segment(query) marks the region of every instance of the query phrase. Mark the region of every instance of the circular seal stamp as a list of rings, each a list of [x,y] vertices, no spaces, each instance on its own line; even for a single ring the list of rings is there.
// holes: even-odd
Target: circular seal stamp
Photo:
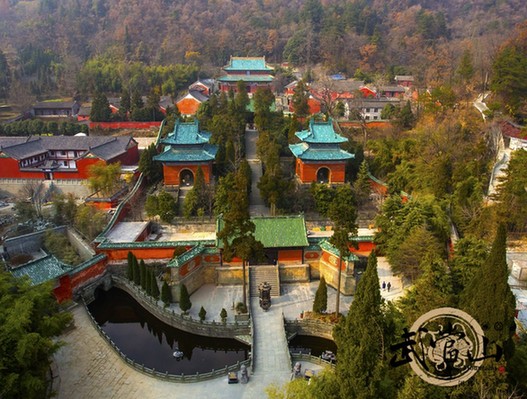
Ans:
[[[471,378],[482,365],[484,356],[484,334],[482,328],[475,319],[465,312],[455,308],[445,307],[432,310],[419,317],[411,327],[410,332],[415,343],[409,355],[412,360],[409,365],[417,375],[425,381],[431,384],[441,386],[455,386]]]

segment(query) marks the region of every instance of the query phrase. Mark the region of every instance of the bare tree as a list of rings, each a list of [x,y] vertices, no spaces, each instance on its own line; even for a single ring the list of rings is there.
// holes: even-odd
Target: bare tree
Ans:
[[[37,217],[41,217],[43,204],[45,203],[47,190],[46,191],[46,187],[42,181],[32,180],[23,186],[20,190],[20,195],[23,199],[27,199],[32,205],[35,210]]]

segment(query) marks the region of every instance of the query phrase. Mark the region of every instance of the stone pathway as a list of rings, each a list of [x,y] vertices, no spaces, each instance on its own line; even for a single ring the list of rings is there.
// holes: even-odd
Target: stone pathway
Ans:
[[[257,185],[262,175],[262,162],[257,157],[256,148],[256,144],[258,137],[258,130],[246,130],[245,135],[245,143],[246,157],[252,172],[251,175],[252,182],[250,198],[249,197],[250,205],[250,212],[251,216],[265,216],[269,215],[269,208],[265,206],[264,202],[260,195]]]
[[[254,322],[255,362],[254,367],[255,379],[264,374],[271,375],[273,380],[284,382],[287,381],[287,376],[291,369],[291,363],[287,341],[284,329],[283,314],[279,308],[272,306],[267,312],[260,308],[258,298],[254,297],[251,301],[251,314]]]

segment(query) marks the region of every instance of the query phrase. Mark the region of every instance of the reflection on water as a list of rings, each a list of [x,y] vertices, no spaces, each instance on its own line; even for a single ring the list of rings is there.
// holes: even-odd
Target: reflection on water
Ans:
[[[161,372],[167,372],[171,374],[190,374],[210,372],[213,368],[217,370],[248,358],[249,346],[232,339],[203,337],[185,332],[172,327],[162,322],[153,316],[143,308],[127,293],[116,288],[112,288],[108,292],[100,291],[98,297],[88,307],[94,318],[101,327],[126,356],[138,363]],[[179,361],[172,355],[176,349],[183,352],[183,358]]]
[[[336,344],[331,340],[313,336],[297,335],[289,343],[289,348],[292,353],[299,353],[310,354],[314,356],[320,356],[323,352],[327,350],[331,351],[336,354],[337,350]]]

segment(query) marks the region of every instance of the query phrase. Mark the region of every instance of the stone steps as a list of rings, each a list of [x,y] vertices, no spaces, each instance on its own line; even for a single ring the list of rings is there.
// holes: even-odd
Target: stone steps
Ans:
[[[250,266],[249,270],[250,286],[250,296],[255,297],[259,297],[259,292],[258,288],[261,283],[268,282],[271,286],[271,296],[280,296],[280,287],[278,267],[274,265],[260,265],[258,266]]]

